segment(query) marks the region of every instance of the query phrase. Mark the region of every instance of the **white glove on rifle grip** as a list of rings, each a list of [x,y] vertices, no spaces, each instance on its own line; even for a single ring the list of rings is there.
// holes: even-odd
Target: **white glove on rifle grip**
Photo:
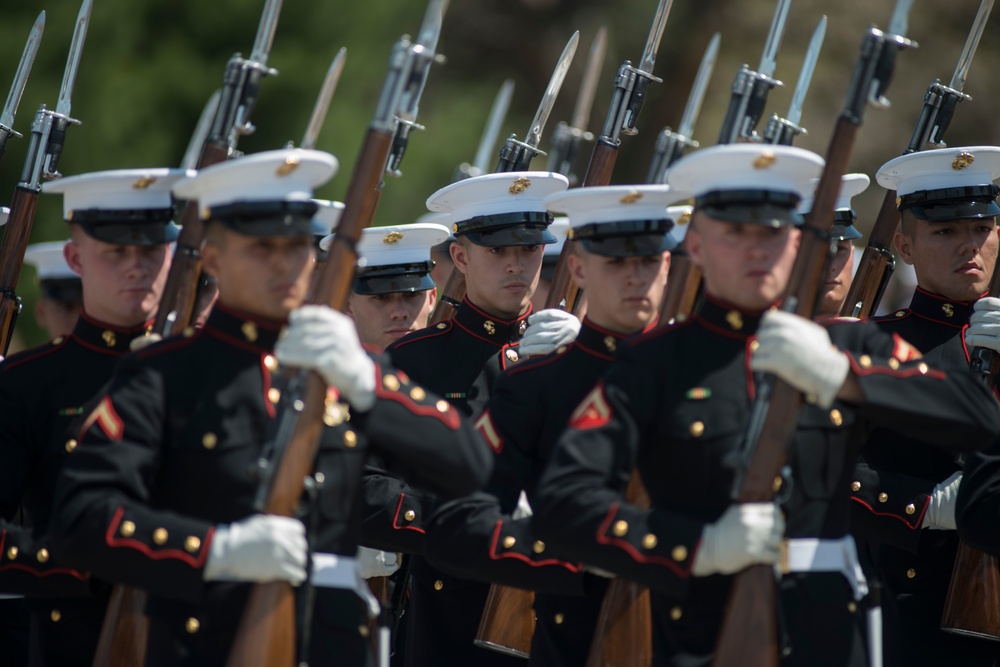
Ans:
[[[391,575],[399,569],[400,563],[395,552],[386,552],[379,550],[358,546],[357,560],[362,578],[367,579],[375,577],[386,577]]]
[[[716,522],[705,526],[702,533],[701,542],[692,567],[692,572],[696,577],[714,574],[732,574],[754,564],[772,564],[777,562],[780,556],[780,547],[784,531],[784,521],[781,511],[775,503],[745,503],[730,506]]]
[[[530,316],[527,321],[528,325],[518,347],[519,355],[528,357],[548,354],[555,350],[559,347],[575,341],[581,326],[579,319],[575,316],[560,309],[551,308],[542,310]]]
[[[216,527],[203,573],[204,581],[243,581],[263,583],[273,581],[287,581],[295,585],[301,584],[306,578],[307,546],[304,526],[300,520],[282,516],[257,514],[230,524],[222,524]]]
[[[957,496],[962,477],[962,471],[957,471],[935,487],[931,494],[927,509],[921,527],[930,529],[957,530],[956,513]]]
[[[1000,351],[1000,299],[993,297],[983,297],[974,304],[974,312],[970,318],[970,323],[965,335],[966,346],[970,352],[974,347],[983,347],[996,351]]]
[[[361,345],[354,323],[349,317],[327,306],[307,305],[290,312],[288,328],[275,347],[275,354],[280,363],[317,371],[327,383],[337,389],[352,406],[361,411],[369,410],[375,403],[375,365]]]
[[[751,356],[751,368],[755,371],[771,372],[805,394],[815,396],[819,406],[828,407],[833,403],[850,370],[850,364],[847,356],[834,347],[825,328],[815,323],[793,314],[774,310],[764,314],[757,334],[759,347]]]

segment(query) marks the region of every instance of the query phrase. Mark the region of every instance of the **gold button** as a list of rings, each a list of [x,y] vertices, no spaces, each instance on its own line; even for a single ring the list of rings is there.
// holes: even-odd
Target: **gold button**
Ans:
[[[439,400],[436,404],[436,409],[440,412],[444,413],[448,411],[450,407],[450,405],[447,401],[443,400]]]
[[[613,533],[615,536],[622,537],[627,533],[628,529],[628,523],[623,520],[619,520],[614,524],[613,529]]]
[[[383,377],[383,386],[391,391],[398,391],[400,384],[399,379],[395,376],[390,374]]]
[[[532,548],[535,554],[539,554],[543,553],[545,549],[545,545],[543,541],[535,541]]]
[[[276,359],[273,355],[269,354],[264,357],[264,364],[267,369],[271,372],[276,372],[278,368],[278,363]]]
[[[102,332],[102,338],[105,342],[106,346],[110,348],[116,346],[116,336],[114,332],[110,330],[106,330]]]
[[[688,549],[683,545],[679,545],[674,547],[671,553],[671,557],[677,562],[681,562],[687,559],[688,555]]]
[[[156,529],[153,533],[153,540],[157,545],[161,545],[165,544],[168,538],[168,531],[162,527]]]
[[[182,334],[184,338],[189,338],[194,335],[195,331],[196,330],[192,327],[189,327],[185,328]]]
[[[7,556],[9,560],[16,560],[18,553],[18,548],[15,546],[11,546],[7,551]]]
[[[218,440],[216,435],[212,432],[208,432],[203,436],[202,441],[203,448],[211,450],[217,445]]]
[[[670,616],[671,620],[675,621],[679,620],[682,616],[682,609],[678,606],[674,606],[670,611]]]
[[[856,612],[857,608],[857,606],[855,602],[851,601],[849,601],[847,605],[848,612],[852,614]]]
[[[281,393],[277,388],[272,387],[268,390],[267,394],[268,400],[274,404],[278,403],[280,399]]]
[[[50,614],[50,618],[52,622],[59,622],[61,619],[61,612],[57,609],[53,609]]]
[[[187,620],[185,624],[185,628],[188,633],[193,634],[197,632],[200,628],[200,623],[197,618],[192,617]]]
[[[121,534],[126,537],[130,537],[134,534],[136,526],[133,521],[125,521],[121,524],[120,531]]]
[[[700,421],[696,421],[690,424],[689,429],[690,434],[696,438],[701,436],[704,432],[705,428],[703,422]]]
[[[442,590],[444,586],[444,582],[441,580],[436,580],[433,585],[435,590],[437,591],[441,591]]]
[[[65,339],[65,338],[61,336],[52,340],[52,344],[55,345],[60,345]]]
[[[898,317],[902,317],[905,316],[905,310],[900,310],[895,313],[894,316],[898,318]]]
[[[569,348],[566,346],[561,346],[556,349],[556,353],[559,354],[563,354]]]
[[[758,340],[754,340],[750,343],[749,348],[752,353],[757,351],[759,348],[760,344]]]
[[[772,491],[775,493],[779,492],[783,483],[783,479],[779,476],[776,476],[772,484]]]
[[[926,363],[921,362],[918,366],[917,368],[920,374],[925,374],[928,372],[929,368]]]
[[[835,409],[830,412],[829,418],[831,422],[836,426],[841,426],[843,422],[843,418],[842,414],[839,410]]]
[[[426,397],[426,392],[422,388],[418,387],[414,387],[410,392],[410,397],[415,401],[423,401]]]
[[[506,536],[503,540],[503,546],[508,549],[512,548],[516,544],[516,539],[512,536]]]
[[[650,533],[645,535],[643,539],[642,544],[645,549],[652,549],[656,547],[658,541],[656,535]]]
[[[508,360],[512,362],[517,362],[519,358],[518,352],[513,349],[509,348],[505,351],[505,355]]]
[[[194,553],[198,551],[201,545],[201,541],[198,537],[194,536],[189,536],[185,541],[185,549],[190,553]]]
[[[67,453],[71,452],[76,448],[78,444],[75,439],[71,439],[66,442],[65,446],[65,450]]]
[[[44,547],[37,552],[36,557],[39,563],[46,563],[49,559],[49,552]]]
[[[554,620],[556,624],[563,624],[565,620],[565,615],[562,613],[556,613],[554,617]]]
[[[407,510],[404,515],[404,519],[408,522],[412,522],[415,518],[416,515],[414,510]]]
[[[898,370],[900,363],[896,358],[892,357],[887,362],[891,369],[896,370]]]
[[[813,393],[807,393],[804,397],[805,403],[812,405],[816,404],[819,398]]]
[[[345,447],[352,448],[357,445],[357,437],[355,431],[349,430],[345,432],[343,439]]]
[[[863,368],[867,368],[871,367],[872,363],[871,357],[868,355],[862,355],[859,359],[859,363]]]
[[[443,329],[447,328],[447,324],[443,322],[436,325],[437,330],[438,329]]]
[[[851,491],[856,492],[860,491],[861,487],[861,483],[858,481],[854,481],[851,485]]]
[[[907,578],[912,579],[916,577],[916,570],[913,568],[911,568],[907,570],[906,574]]]
[[[888,501],[888,497],[887,493],[883,492],[879,494],[878,498],[879,502],[884,503]]]
[[[358,626],[358,632],[361,637],[366,638],[369,636],[370,631],[367,625],[362,624]]]
[[[915,513],[916,509],[914,504],[912,503],[911,503],[906,506],[905,510],[906,514],[911,515]]]
[[[250,321],[245,321],[241,326],[241,331],[248,342],[252,342],[256,341],[258,337],[258,330],[256,324]]]

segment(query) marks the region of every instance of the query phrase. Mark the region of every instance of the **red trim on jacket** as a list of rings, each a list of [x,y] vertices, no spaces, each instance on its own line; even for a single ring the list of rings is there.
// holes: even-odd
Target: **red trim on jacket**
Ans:
[[[615,546],[623,550],[634,560],[640,563],[665,566],[681,578],[686,578],[691,575],[690,568],[684,568],[677,562],[671,559],[655,555],[645,555],[629,542],[606,534],[617,514],[619,505],[616,501],[611,506],[607,515],[599,527],[596,535],[596,539],[598,543],[610,546]],[[691,550],[688,563],[693,564],[697,548]]]
[[[131,548],[154,560],[172,559],[181,561],[195,568],[202,568],[207,560],[208,549],[215,532],[214,527],[210,528],[202,543],[200,551],[197,557],[182,550],[172,549],[154,550],[144,543],[138,540],[116,536],[120,524],[126,509],[122,506],[117,509],[106,532],[105,539],[108,546],[112,548]]]
[[[503,553],[498,553],[497,546],[500,538],[500,534],[503,523],[503,519],[498,519],[493,534],[490,545],[490,557],[492,560],[513,559],[523,562],[533,567],[559,566],[573,573],[578,573],[582,571],[582,564],[574,564],[554,558],[550,558],[542,560],[534,560],[520,553],[511,551],[507,551]]]

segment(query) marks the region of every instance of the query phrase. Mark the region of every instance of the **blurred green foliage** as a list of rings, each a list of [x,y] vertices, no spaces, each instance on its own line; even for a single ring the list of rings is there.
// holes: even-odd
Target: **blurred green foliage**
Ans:
[[[451,181],[457,165],[473,158],[496,89],[508,76],[517,82],[512,109],[502,133],[524,135],[560,51],[574,29],[582,30],[580,50],[542,142],[544,147],[556,122],[570,115],[589,45],[599,25],[609,27],[611,43],[589,130],[599,131],[609,100],[614,72],[624,59],[639,61],[656,0],[451,0],[439,48],[449,62],[432,70],[418,119],[428,130],[414,134],[402,168],[404,177],[387,182],[375,224],[408,223],[424,212],[425,197]],[[84,125],[70,129],[60,170],[68,175],[104,169],[178,165],[205,101],[220,84],[227,57],[252,45],[263,0],[96,0],[73,100],[73,113]],[[417,32],[426,5],[419,0],[285,0],[270,62],[281,74],[264,81],[254,117],[257,133],[241,139],[239,148],[247,153],[276,148],[300,140],[327,67],[341,45],[348,48],[347,65],[317,147],[338,155],[342,172],[316,196],[342,200],[356,155],[381,87],[390,48],[400,34]],[[774,7],[774,0],[675,0],[655,70],[665,83],[653,87],[639,122],[640,136],[624,138],[614,182],[639,182],[645,177],[656,135],[664,125],[677,124],[702,53],[713,31],[722,32],[722,51],[696,133],[704,146],[714,143],[729,97],[729,85],[740,63],[757,64]],[[884,0],[794,0],[776,75],[789,85],[772,93],[768,111],[785,112],[811,32],[822,13],[830,14],[827,38],[803,118],[810,133],[797,144],[824,154],[834,120],[840,109],[863,32],[870,23],[886,25],[894,3]],[[936,77],[948,81],[979,3],[973,0],[916,4],[909,31],[922,47],[900,56],[890,93],[895,105],[887,112],[870,111],[855,153],[854,169],[871,173],[906,146],[927,84]],[[8,0],[0,27],[0,99],[4,98],[32,22],[41,9],[47,12],[46,32],[18,114],[16,129],[27,134],[37,104],[55,105],[78,5],[77,0]],[[953,145],[997,143],[991,74],[1000,62],[996,20],[984,37],[966,89],[976,100],[960,107],[948,138]],[[65,238],[59,197],[42,196],[32,237],[33,242]],[[21,171],[27,141],[11,139],[0,168],[0,202],[8,202]],[[860,201],[862,229],[876,213],[882,194],[875,186]],[[17,326],[24,343],[40,343],[42,335],[27,314]],[[33,271],[24,270],[19,288],[29,312],[35,291]],[[577,170],[583,173],[590,150],[584,147]],[[535,168],[545,168],[545,158],[537,158]]]

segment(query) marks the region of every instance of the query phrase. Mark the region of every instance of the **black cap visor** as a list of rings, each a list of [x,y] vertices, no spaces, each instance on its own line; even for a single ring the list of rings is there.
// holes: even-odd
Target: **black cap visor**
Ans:
[[[549,244],[557,242],[556,237],[547,230],[553,219],[552,215],[546,212],[517,212],[476,217],[456,223],[453,227],[453,231],[456,236],[465,236],[474,244],[487,247],[494,247]]]
[[[917,191],[900,197],[898,207],[899,211],[908,210],[915,218],[931,221],[940,221],[990,218],[1000,215],[1000,209],[995,200],[1000,191],[1000,187],[992,183],[987,185],[970,186]]]
[[[650,256],[671,250],[674,244],[668,233],[674,225],[670,219],[656,219],[587,224],[573,230],[573,239],[580,242],[586,251],[603,256],[620,257]]]
[[[166,209],[147,209],[113,210],[98,209],[74,210],[71,217],[67,222],[79,225],[88,236],[104,242],[119,245],[149,246],[170,243],[176,240],[181,229],[171,221],[174,213],[172,208]]]
[[[795,210],[800,198],[797,193],[765,190],[712,191],[696,198],[695,207],[710,217],[727,222],[749,224],[758,224],[771,227],[792,226],[800,226],[804,221],[804,217]]]
[[[352,290],[359,295],[371,295],[425,291],[435,288],[435,284],[429,273],[432,267],[432,262],[422,262],[412,264],[390,265],[359,269]]]
[[[313,218],[318,207],[316,203],[309,201],[277,201],[273,202],[239,202],[211,209],[208,218],[218,221],[230,229],[243,235],[259,237],[268,236],[286,237],[293,236],[314,236]]]

